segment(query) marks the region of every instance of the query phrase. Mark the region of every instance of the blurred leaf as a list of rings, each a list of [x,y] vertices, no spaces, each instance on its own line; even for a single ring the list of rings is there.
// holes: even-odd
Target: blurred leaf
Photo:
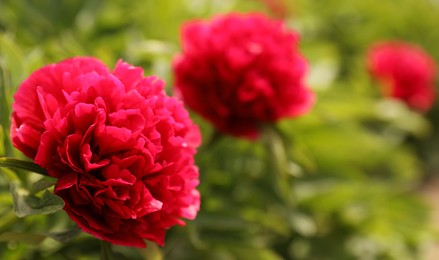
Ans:
[[[299,212],[295,212],[291,215],[290,220],[290,222],[295,231],[303,236],[307,237],[315,235],[317,233],[317,229],[316,225],[314,221],[311,217]]]
[[[71,240],[81,233],[82,230],[79,227],[75,226],[75,227],[69,230],[62,232],[52,232],[47,234],[47,236],[61,243],[65,243]]]
[[[29,215],[33,215],[50,214],[62,209],[64,207],[64,203],[62,199],[56,195],[48,191],[43,194],[42,198],[38,198],[32,195],[28,196],[24,195],[20,189],[20,185],[16,182],[12,182],[11,185],[11,192],[13,197],[14,205],[14,211],[18,217],[24,217]]]
[[[19,178],[15,172],[8,168],[2,167],[0,167],[0,174],[1,172],[3,176],[6,177],[6,180],[11,181],[19,180]]]
[[[284,259],[281,257],[273,251],[269,249],[263,248],[254,248],[236,247],[232,247],[231,250],[236,256],[237,259],[242,259],[263,260],[279,260]]]
[[[418,137],[424,137],[429,135],[432,131],[430,122],[424,117],[420,114],[410,110],[400,101],[388,99],[385,99],[377,103],[376,110],[377,117],[390,123],[389,125],[406,132],[414,135]]]
[[[147,248],[143,249],[140,250],[145,259],[152,260],[163,260],[165,259],[162,252],[161,253],[161,249],[157,244],[153,243],[148,243]]]
[[[8,242],[12,241],[23,242],[36,245],[41,244],[46,238],[46,236],[38,234],[27,233],[19,232],[5,232],[0,234],[0,242]]]
[[[5,34],[0,34],[0,70],[4,70],[8,72],[11,78],[8,84],[18,83],[23,75],[23,55],[22,51],[16,43],[11,35]],[[3,86],[5,90],[10,90],[12,86]],[[4,93],[10,94],[9,91]],[[2,82],[6,84],[6,81]]]

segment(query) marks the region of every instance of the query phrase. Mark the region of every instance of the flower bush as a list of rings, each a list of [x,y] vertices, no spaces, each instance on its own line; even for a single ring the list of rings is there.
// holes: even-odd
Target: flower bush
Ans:
[[[128,246],[145,247],[144,238],[164,245],[165,230],[177,224],[184,224],[181,218],[194,219],[199,209],[200,197],[196,187],[198,183],[198,171],[193,158],[200,141],[200,133],[179,101],[165,95],[162,81],[154,77],[143,77],[143,69],[119,61],[113,71],[94,58],[80,57],[65,60],[59,63],[46,66],[36,71],[22,83],[14,97],[11,130],[13,145],[45,169],[50,176],[57,178],[55,191],[65,202],[64,209],[82,230],[111,243]]]
[[[436,72],[436,66],[434,60],[423,50],[418,46],[408,43],[407,42],[384,42],[378,43],[371,47],[368,54],[368,63],[369,69],[372,75],[381,82],[384,95],[401,100],[414,109],[424,112],[430,109],[434,102],[435,98],[435,90],[434,83]]]
[[[371,84],[369,73],[365,68],[365,52],[372,43],[384,38],[416,42],[435,60],[439,60],[439,34],[436,30],[439,6],[427,0],[402,0],[395,13],[395,1],[354,1],[350,0],[312,1],[261,0],[247,1],[225,0],[177,1],[173,0],[111,1],[37,1],[15,0],[2,2],[0,16],[0,259],[208,259],[425,259],[431,252],[424,251],[437,243],[436,229],[425,196],[435,204],[438,195],[435,179],[439,170],[439,107],[435,106],[425,114],[407,109],[402,102],[383,102]],[[236,12],[255,12],[283,19],[283,22],[264,19],[300,31],[300,50],[310,65],[307,80],[318,100],[307,114],[290,120],[277,121],[275,128],[269,126],[274,122],[255,119],[251,137],[257,136],[260,124],[266,124],[258,141],[213,133],[208,120],[194,116],[204,138],[213,135],[215,142],[206,142],[196,155],[196,164],[201,174],[198,189],[202,200],[196,219],[187,222],[187,227],[175,226],[166,232],[165,246],[148,241],[148,249],[118,246],[125,236],[134,237],[140,245],[143,241],[138,234],[147,235],[146,228],[158,228],[173,217],[164,213],[179,207],[178,181],[169,182],[166,200],[157,196],[160,184],[166,190],[167,177],[160,183],[158,177],[184,175],[182,171],[171,171],[176,164],[168,159],[179,157],[179,150],[165,155],[155,145],[148,146],[148,153],[156,149],[155,162],[167,165],[165,169],[135,179],[126,173],[139,172],[142,159],[113,177],[121,165],[130,163],[129,159],[119,159],[133,151],[139,157],[148,157],[142,148],[142,141],[121,153],[106,148],[125,145],[109,138],[88,138],[102,129],[99,123],[105,115],[106,133],[114,133],[115,128],[127,128],[136,137],[142,122],[161,133],[168,128],[142,111],[143,121],[134,110],[145,111],[145,105],[137,106],[127,96],[134,91],[112,91],[114,84],[97,84],[84,75],[91,73],[125,88],[129,77],[120,77],[94,59],[78,64],[76,76],[64,61],[43,70],[56,72],[39,81],[37,89],[27,94],[17,88],[37,69],[69,57],[88,55],[98,57],[105,64],[115,64],[121,57],[127,62],[143,68],[146,75],[155,75],[167,81],[173,79],[172,58],[180,52],[179,28],[189,20],[218,17],[201,23],[207,33],[218,18],[232,12],[236,18],[237,40],[248,36],[241,23],[251,15],[237,15]],[[22,130],[12,133],[21,150],[14,149],[10,137],[13,94],[18,91],[22,95],[20,103],[27,113],[15,112],[14,127]],[[215,43],[221,47],[220,37],[233,29],[233,24],[218,29],[197,48],[204,53]],[[53,160],[38,158],[48,165],[56,165],[53,170],[43,169],[24,156],[21,149],[34,159],[44,145],[51,154],[55,150]],[[81,231],[64,210],[64,206],[76,210],[76,222],[114,240],[107,242]],[[216,69],[227,55],[218,54],[209,67],[191,66],[193,74],[208,69],[215,76],[221,71],[239,72],[234,69]],[[79,102],[70,113],[71,101],[78,100],[83,85],[90,85],[90,97],[97,88],[95,101]],[[145,195],[144,206],[133,199],[140,189],[139,178],[146,184],[151,197]],[[155,106],[147,106],[155,114],[166,120],[165,105],[162,110]],[[58,138],[42,145],[44,133],[50,130]],[[285,3],[286,12],[277,13],[271,3]],[[227,102],[228,113],[243,113],[245,106],[230,107]],[[79,156],[74,156],[81,135],[86,137]],[[56,86],[68,88],[55,95],[47,87]],[[211,97],[199,95],[206,106],[216,96],[210,91]],[[231,52],[244,46],[238,42],[227,46]],[[260,61],[258,72],[272,72]],[[63,176],[77,176],[79,181],[61,180]],[[142,221],[143,230],[127,226]],[[181,205],[182,214],[175,219],[183,220],[186,207]],[[282,42],[265,33],[267,41]],[[110,219],[98,212],[113,212]],[[105,106],[117,111],[104,110],[100,99],[104,100]],[[152,87],[162,84],[150,78]],[[218,92],[229,90],[230,85],[224,85]],[[261,99],[252,106],[262,105],[265,99]],[[110,200],[114,193],[122,200]],[[297,51],[297,41],[289,48]],[[74,84],[65,84],[71,78],[75,78]],[[93,170],[79,172],[82,166]],[[98,115],[88,128],[93,114]],[[112,155],[96,149],[103,147]],[[110,100],[128,100],[114,104]],[[157,221],[146,221],[155,215]],[[160,133],[160,142],[167,138]],[[87,141],[93,154],[88,153]],[[265,30],[262,25],[255,30]],[[230,55],[239,60],[239,55]]]
[[[232,13],[228,15],[219,16],[209,21],[192,21],[184,24],[181,32],[183,53],[174,60],[174,67],[175,83],[187,106],[211,122],[221,132],[241,137],[254,138],[258,136],[259,129],[262,124],[275,122],[282,118],[298,116],[309,111],[314,101],[314,95],[307,87],[304,80],[307,70],[307,63],[298,50],[299,37],[297,33],[286,28],[285,24],[280,21],[272,20],[260,14],[250,14],[244,15]]]

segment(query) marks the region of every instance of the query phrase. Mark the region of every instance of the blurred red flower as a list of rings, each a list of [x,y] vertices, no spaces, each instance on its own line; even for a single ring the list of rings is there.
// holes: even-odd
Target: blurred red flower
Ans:
[[[286,117],[294,117],[309,111],[314,101],[314,96],[303,81],[307,70],[307,63],[298,50],[299,37],[297,33],[287,29],[281,21],[271,20],[260,14],[231,14],[223,16],[219,16],[208,22],[198,21],[192,21],[185,24],[182,29],[182,45],[183,53],[174,60],[174,70],[176,87],[189,107],[214,124],[219,131],[241,137],[256,138],[261,124],[274,122]]]
[[[435,89],[434,82],[436,74],[436,66],[434,60],[423,50],[418,46],[402,42],[383,42],[373,45],[370,49],[368,55],[368,65],[370,73],[381,82],[384,95],[404,101],[407,105],[416,110],[424,112],[430,109],[434,102],[435,98]]]
[[[266,7],[274,17],[281,19],[285,19],[290,13],[286,0],[256,0],[262,3],[261,4],[265,5]]]
[[[11,132],[13,144],[47,171],[49,175],[58,179],[54,191],[65,201],[65,210],[81,229],[99,238],[115,244],[145,248],[144,238],[163,245],[165,230],[176,224],[185,224],[180,218],[194,219],[199,209],[200,197],[196,187],[198,183],[198,170],[194,164],[195,147],[199,145],[200,135],[198,128],[191,121],[181,102],[165,95],[162,81],[152,77],[143,77],[143,70],[120,61],[112,72],[98,60],[84,57],[68,59],[56,64],[46,66],[38,70],[22,83],[14,97]]]

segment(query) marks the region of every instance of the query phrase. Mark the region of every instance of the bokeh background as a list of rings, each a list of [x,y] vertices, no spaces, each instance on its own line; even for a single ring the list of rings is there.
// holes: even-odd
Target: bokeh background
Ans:
[[[167,81],[168,93],[172,94],[173,77],[171,68],[172,58],[180,51],[179,28],[186,20],[205,19],[222,13],[235,12],[261,12],[271,17],[285,20],[287,26],[301,33],[300,50],[309,61],[310,69],[307,82],[317,95],[317,103],[310,113],[295,119],[280,121],[275,132],[266,132],[259,141],[250,141],[215,135],[214,129],[195,113],[191,117],[201,126],[204,144],[196,158],[200,168],[202,207],[196,220],[170,230],[163,249],[149,242],[147,249],[114,247],[118,259],[357,259],[433,259],[439,239],[432,201],[439,200],[439,185],[434,186],[439,170],[439,104],[425,114],[416,113],[400,102],[382,97],[377,83],[368,74],[365,59],[368,47],[375,42],[385,40],[403,40],[420,46],[439,62],[439,1],[435,0],[200,0],[140,0],[136,1],[112,0],[0,0],[0,156],[23,158],[11,145],[9,138],[9,121],[13,94],[21,81],[37,68],[73,56],[92,55],[102,60],[111,68],[119,58],[144,68],[147,75],[156,75]],[[41,178],[37,174],[0,168],[0,259],[94,259],[100,256],[99,242],[89,235],[77,232],[63,211],[50,215],[19,218],[14,215],[9,185],[13,181],[19,181],[24,188],[30,189],[33,183]]]

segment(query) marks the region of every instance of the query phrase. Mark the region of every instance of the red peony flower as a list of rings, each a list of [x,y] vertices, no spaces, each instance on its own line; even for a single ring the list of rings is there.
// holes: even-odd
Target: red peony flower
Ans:
[[[54,191],[65,201],[65,210],[81,229],[99,238],[115,244],[145,248],[144,238],[164,245],[165,230],[177,224],[184,224],[181,218],[194,219],[199,209],[200,197],[196,187],[198,183],[198,170],[194,163],[195,147],[199,145],[200,135],[198,128],[191,121],[181,102],[166,96],[163,88],[164,82],[153,77],[143,77],[143,70],[120,61],[112,73],[98,60],[91,58],[72,58],[59,63],[46,66],[38,70],[22,83],[15,96],[13,107],[11,134],[14,146],[31,158],[39,165],[47,170],[48,174],[58,179]]]
[[[304,77],[307,71],[307,64],[303,57],[298,53],[297,47],[299,39],[297,33],[288,30],[282,22],[268,19],[262,15],[256,14],[241,15],[236,14],[217,17],[210,22],[194,21],[185,24],[182,30],[182,37],[183,53],[177,57],[174,63],[175,80],[176,86],[188,106],[211,122],[222,132],[249,138],[256,138],[261,124],[274,122],[285,117],[294,117],[309,111],[314,101],[314,96],[307,88],[304,82]]]
[[[368,55],[368,67],[372,75],[380,81],[385,95],[401,100],[414,109],[424,112],[431,108],[434,102],[435,96],[435,91],[434,82],[436,73],[435,70],[436,65],[431,57],[419,47],[414,45],[402,42],[384,42],[373,45],[370,49]]]

